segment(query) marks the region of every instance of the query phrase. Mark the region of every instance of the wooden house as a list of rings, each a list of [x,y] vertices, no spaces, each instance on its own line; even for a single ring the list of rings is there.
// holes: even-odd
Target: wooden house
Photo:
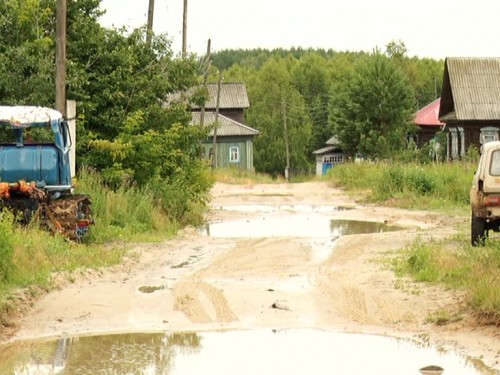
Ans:
[[[213,161],[213,139],[216,134],[217,168],[234,167],[249,170],[254,170],[253,157],[253,140],[260,132],[245,124],[244,111],[250,106],[245,84],[237,82],[221,83],[219,102],[219,115],[217,123],[217,132],[214,131],[217,106],[218,84],[214,83],[207,84],[208,98],[204,107],[203,125],[212,127],[208,138],[203,142],[205,159]],[[175,101],[188,102],[196,89],[192,89],[187,92],[170,94],[164,105],[169,105]],[[192,125],[201,125],[202,109],[199,105],[191,104]]]
[[[445,123],[444,129],[448,134],[447,154],[449,160],[463,159],[469,147],[474,146],[479,149],[486,142],[499,139],[500,125],[500,58],[493,58],[452,57],[445,59],[445,65],[439,116],[439,120]]]
[[[207,111],[204,116],[204,126],[211,126],[212,130],[210,131],[209,136],[203,144],[204,150],[204,158],[208,160],[212,160],[214,135],[216,134],[217,168],[222,168],[233,167],[252,171],[254,170],[253,157],[253,140],[260,132],[223,115],[219,115],[216,126],[215,127],[216,117],[215,112]],[[194,111],[192,114],[192,124],[200,126],[200,112]]]
[[[415,123],[418,127],[417,136],[417,146],[420,148],[427,144],[434,139],[437,133],[443,130],[445,124],[439,120],[440,97],[417,111],[415,118]]]
[[[345,161],[345,156],[341,149],[339,141],[336,137],[331,137],[326,143],[325,147],[317,150],[313,151],[316,161],[316,175],[321,176],[325,175],[334,165],[342,163]]]
[[[245,124],[244,112],[250,105],[245,84],[238,82],[221,83],[219,99],[219,114],[216,137],[217,161],[217,168],[234,167],[254,171],[253,156],[253,140],[260,132]],[[203,123],[207,126],[214,126],[217,107],[218,83],[210,83],[207,85],[208,95],[208,99],[205,104],[205,113]],[[204,144],[205,158],[211,160],[213,151],[213,140],[215,132],[212,130],[209,137]],[[193,124],[200,124],[201,110],[200,106],[192,105],[192,118]]]

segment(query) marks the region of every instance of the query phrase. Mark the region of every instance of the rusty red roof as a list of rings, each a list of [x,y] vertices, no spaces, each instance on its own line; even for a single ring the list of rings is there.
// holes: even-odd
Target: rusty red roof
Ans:
[[[441,99],[439,98],[417,111],[415,119],[415,123],[420,126],[443,126],[445,123],[440,122],[438,118],[439,118],[439,114],[440,104]]]

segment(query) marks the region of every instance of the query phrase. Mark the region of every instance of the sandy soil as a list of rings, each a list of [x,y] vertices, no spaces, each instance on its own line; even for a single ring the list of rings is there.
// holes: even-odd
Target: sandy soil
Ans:
[[[139,244],[122,265],[98,272],[85,272],[72,283],[64,282],[60,289],[40,298],[25,317],[13,339],[57,336],[63,333],[74,335],[120,332],[195,331],[227,329],[280,328],[317,328],[370,333],[413,338],[439,345],[446,349],[457,349],[470,356],[481,359],[486,365],[500,372],[500,334],[498,328],[478,326],[467,313],[460,294],[398,278],[382,260],[392,257],[395,251],[417,238],[423,240],[448,235],[463,225],[465,218],[449,218],[430,213],[359,205],[340,191],[319,182],[312,183],[269,185],[232,185],[218,184],[212,189],[213,201],[209,220],[214,223],[239,219],[244,221],[267,215],[292,215],[287,210],[271,213],[246,212],[219,209],[228,205],[332,205],[355,208],[333,214],[343,218],[383,222],[408,228],[401,231],[343,236],[334,243],[325,245],[336,249],[321,256],[313,252],[311,239],[305,237],[213,238],[193,229],[185,229],[175,239],[159,244]],[[428,323],[428,317],[441,311],[462,316],[461,320],[443,325]],[[245,233],[244,224],[238,228],[238,237]]]

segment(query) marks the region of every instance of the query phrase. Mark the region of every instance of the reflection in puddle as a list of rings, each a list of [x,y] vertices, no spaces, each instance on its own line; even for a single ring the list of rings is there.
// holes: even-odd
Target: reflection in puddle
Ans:
[[[445,374],[461,375],[493,373],[454,353],[446,353],[431,347],[422,347],[408,341],[379,336],[343,333],[313,330],[275,330],[271,331],[236,331],[224,332],[159,334],[129,334],[67,338],[46,342],[21,342],[0,348],[0,374],[155,374],[178,375],[183,374],[252,375],[337,374],[341,375],[380,374],[419,374],[418,369],[431,365],[445,368]]]
[[[331,220],[330,225],[331,230],[331,234],[335,237],[339,237],[344,235],[361,234],[374,233],[378,233],[394,231],[398,231],[403,229],[402,227],[394,226],[390,226],[384,223],[378,222],[359,221],[353,220]]]
[[[352,210],[353,207],[342,206],[322,205],[308,205],[304,204],[282,205],[256,205],[254,204],[250,205],[235,205],[215,207],[219,209],[227,211],[254,212],[273,212],[282,211],[307,212],[334,212]]]
[[[389,226],[383,223],[349,220],[334,220],[322,215],[311,215],[297,214],[295,215],[273,217],[264,217],[236,220],[226,222],[212,223],[208,224],[204,229],[204,234],[212,237],[223,238],[250,238],[273,237],[284,237],[337,238],[343,235],[371,233],[376,233],[401,230],[403,227]]]

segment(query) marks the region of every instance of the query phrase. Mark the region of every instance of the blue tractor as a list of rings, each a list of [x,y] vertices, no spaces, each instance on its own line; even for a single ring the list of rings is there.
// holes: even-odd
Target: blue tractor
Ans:
[[[11,209],[24,224],[37,219],[43,227],[54,233],[58,233],[73,241],[81,241],[88,233],[93,221],[90,208],[91,201],[87,195],[75,194],[72,182],[70,160],[70,150],[73,145],[67,122],[60,112],[49,108],[33,106],[0,106],[0,204],[2,208]]]

